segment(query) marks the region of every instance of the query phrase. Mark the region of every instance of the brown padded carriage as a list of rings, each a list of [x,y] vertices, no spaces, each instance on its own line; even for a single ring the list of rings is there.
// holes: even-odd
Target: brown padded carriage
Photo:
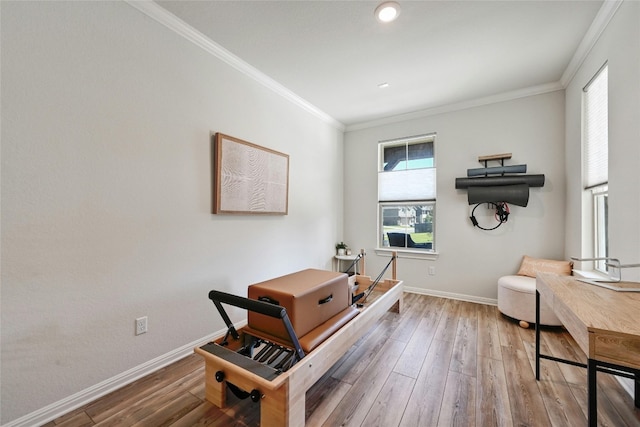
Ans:
[[[311,269],[307,269],[252,285],[248,286],[248,295],[249,299],[259,300],[281,306],[285,308],[297,336],[302,337],[313,329],[349,306],[349,295],[348,278],[347,274],[328,271]],[[248,325],[253,329],[258,330],[283,339],[288,339],[288,335],[280,320],[255,312],[248,312]]]

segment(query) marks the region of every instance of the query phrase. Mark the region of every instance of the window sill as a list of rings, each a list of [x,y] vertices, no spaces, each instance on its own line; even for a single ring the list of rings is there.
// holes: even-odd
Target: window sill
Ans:
[[[393,252],[397,252],[398,258],[421,259],[428,260],[435,260],[439,258],[439,253],[434,251],[413,250],[409,249],[397,248],[383,247],[381,248],[374,248],[376,255],[382,255],[387,256]]]
[[[592,280],[606,280],[611,278],[606,274],[597,270],[581,270],[573,269],[571,274],[577,278]]]

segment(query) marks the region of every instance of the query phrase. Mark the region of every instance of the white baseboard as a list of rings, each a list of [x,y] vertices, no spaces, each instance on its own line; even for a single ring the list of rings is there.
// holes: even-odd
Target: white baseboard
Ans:
[[[431,290],[426,289],[409,287],[405,286],[404,289],[405,292],[439,297],[464,301],[483,304],[488,305],[497,305],[497,299],[493,299],[453,293]]]
[[[133,368],[56,402],[3,425],[2,427],[27,427],[40,426],[91,402],[103,396],[175,362],[193,353],[193,348],[209,341],[224,334],[227,329],[223,329],[217,332],[192,342]],[[235,328],[243,327],[246,321],[238,323]]]

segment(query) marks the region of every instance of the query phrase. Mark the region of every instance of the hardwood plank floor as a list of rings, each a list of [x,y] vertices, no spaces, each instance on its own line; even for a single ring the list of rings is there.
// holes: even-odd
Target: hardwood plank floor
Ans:
[[[533,328],[526,330],[499,313],[496,307],[415,294],[405,294],[404,310],[400,314],[389,312],[362,338],[308,391],[306,398],[306,426],[428,427],[439,426],[586,426],[587,403],[586,370],[545,360],[541,361],[541,381],[536,381],[534,371],[535,337]],[[206,401],[204,395],[204,363],[198,355],[192,355],[45,425],[49,427],[114,426],[259,426],[260,406],[229,393],[229,406],[221,410]],[[611,375],[598,373],[598,396],[599,426],[640,426],[640,411],[634,407],[633,400]],[[587,358],[568,333],[561,328],[545,328],[542,337],[542,351],[555,356],[585,362]]]

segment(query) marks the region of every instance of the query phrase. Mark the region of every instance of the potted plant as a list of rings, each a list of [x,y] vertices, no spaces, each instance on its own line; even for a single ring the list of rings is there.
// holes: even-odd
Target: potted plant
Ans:
[[[345,255],[345,252],[347,248],[347,245],[343,242],[342,241],[336,244],[337,255]]]

